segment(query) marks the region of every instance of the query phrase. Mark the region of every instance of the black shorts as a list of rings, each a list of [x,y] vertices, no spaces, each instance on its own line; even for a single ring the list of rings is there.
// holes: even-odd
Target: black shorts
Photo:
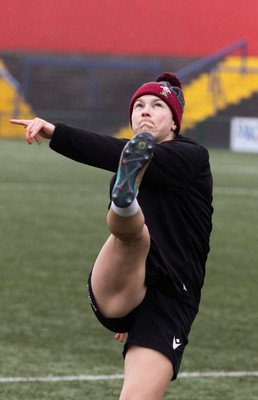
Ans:
[[[123,356],[125,356],[129,345],[135,345],[153,349],[158,351],[167,356],[171,361],[173,365],[174,373],[172,380],[176,379],[182,359],[183,353],[188,341],[188,335],[197,312],[188,305],[178,302],[173,298],[166,295],[158,289],[154,287],[148,287],[146,295],[142,303],[127,315],[121,318],[105,318],[98,309],[91,286],[91,274],[88,281],[88,297],[92,308],[96,316],[102,325],[113,332],[120,333],[128,332],[128,337],[124,347]]]

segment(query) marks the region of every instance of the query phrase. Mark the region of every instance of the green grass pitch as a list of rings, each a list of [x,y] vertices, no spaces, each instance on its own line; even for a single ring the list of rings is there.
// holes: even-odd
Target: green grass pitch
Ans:
[[[108,201],[109,173],[79,164],[58,155],[49,149],[46,140],[40,147],[36,144],[29,146],[22,141],[0,139],[0,224],[1,228],[0,251],[0,314],[1,318],[0,339],[0,378],[15,377],[29,378],[54,376],[109,375],[123,373],[122,346],[113,339],[113,334],[105,330],[93,316],[86,297],[86,286],[87,276],[98,252],[108,234],[105,222]],[[257,312],[258,296],[258,269],[257,254],[258,232],[258,154],[238,154],[223,150],[210,150],[211,162],[214,178],[214,214],[210,256],[207,265],[207,272],[200,311],[194,324],[180,372],[211,372],[258,371],[258,316]],[[122,385],[122,379],[88,381],[28,382],[8,382],[2,378],[0,382],[0,400],[65,400],[69,399],[84,400],[117,399]],[[179,377],[177,381],[171,384],[164,398],[182,400],[254,400],[258,398],[258,375],[233,377],[223,376]]]

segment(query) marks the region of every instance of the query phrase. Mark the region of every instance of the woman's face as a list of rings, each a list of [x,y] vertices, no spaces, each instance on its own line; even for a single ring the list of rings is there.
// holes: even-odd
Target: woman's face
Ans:
[[[156,143],[160,143],[164,141],[170,140],[174,138],[174,131],[176,127],[171,110],[165,102],[158,97],[153,95],[145,95],[138,98],[135,102],[133,108],[131,122],[132,120],[132,128],[135,134],[140,132],[147,131],[151,133],[154,137]]]

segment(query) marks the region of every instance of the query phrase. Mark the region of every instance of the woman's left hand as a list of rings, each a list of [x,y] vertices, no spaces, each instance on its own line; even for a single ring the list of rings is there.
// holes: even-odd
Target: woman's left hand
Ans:
[[[128,333],[116,333],[115,338],[115,339],[120,341],[120,343],[124,343],[122,342],[128,337]]]

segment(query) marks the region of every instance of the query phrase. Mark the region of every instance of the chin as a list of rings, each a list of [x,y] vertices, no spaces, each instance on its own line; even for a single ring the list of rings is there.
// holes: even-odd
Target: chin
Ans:
[[[140,128],[139,132],[148,132],[153,134],[154,135],[156,134],[154,133],[152,128],[147,126],[144,126]]]

